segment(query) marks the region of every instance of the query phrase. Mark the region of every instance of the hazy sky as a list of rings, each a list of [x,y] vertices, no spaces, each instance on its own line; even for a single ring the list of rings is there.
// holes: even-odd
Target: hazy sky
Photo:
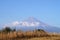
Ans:
[[[19,21],[27,19],[27,18],[32,16],[33,17],[37,18],[38,20],[42,20],[41,21],[50,25],[60,27],[60,0],[0,0],[0,25],[1,25],[15,21]]]

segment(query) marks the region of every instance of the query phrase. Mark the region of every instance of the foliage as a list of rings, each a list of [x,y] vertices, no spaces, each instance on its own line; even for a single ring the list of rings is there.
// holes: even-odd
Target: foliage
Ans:
[[[37,29],[37,31],[40,31],[45,32],[43,29]]]
[[[7,33],[12,31],[16,31],[14,28],[13,30],[9,27],[5,27],[2,31],[2,32],[6,32]]]

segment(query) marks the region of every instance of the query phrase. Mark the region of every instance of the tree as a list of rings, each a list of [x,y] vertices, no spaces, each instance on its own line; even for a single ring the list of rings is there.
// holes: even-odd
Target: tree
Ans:
[[[41,31],[46,32],[42,29],[37,29],[37,31]]]
[[[3,32],[7,32],[7,33],[13,30],[9,27],[5,27],[3,30]]]

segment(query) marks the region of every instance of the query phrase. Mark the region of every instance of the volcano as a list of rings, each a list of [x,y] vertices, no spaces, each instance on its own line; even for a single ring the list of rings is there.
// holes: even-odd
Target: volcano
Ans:
[[[18,22],[18,21],[11,23],[12,27],[11,28],[16,28],[16,30],[25,30],[23,31],[29,30],[42,29],[48,32],[60,32],[60,28],[48,25],[49,24],[44,23],[39,20],[37,20],[37,19],[33,17],[29,17],[28,19]],[[9,26],[10,26],[10,25],[9,24]],[[15,27],[13,27],[13,26],[14,26]]]

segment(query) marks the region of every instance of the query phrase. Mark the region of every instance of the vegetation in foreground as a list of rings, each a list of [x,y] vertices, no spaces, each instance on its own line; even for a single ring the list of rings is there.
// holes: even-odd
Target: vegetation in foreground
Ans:
[[[52,33],[48,33],[41,29],[34,30],[32,31],[25,31],[27,32],[20,31],[16,31],[14,28],[13,30],[8,27],[6,27],[6,28],[0,31],[0,40],[60,40],[60,34]]]

